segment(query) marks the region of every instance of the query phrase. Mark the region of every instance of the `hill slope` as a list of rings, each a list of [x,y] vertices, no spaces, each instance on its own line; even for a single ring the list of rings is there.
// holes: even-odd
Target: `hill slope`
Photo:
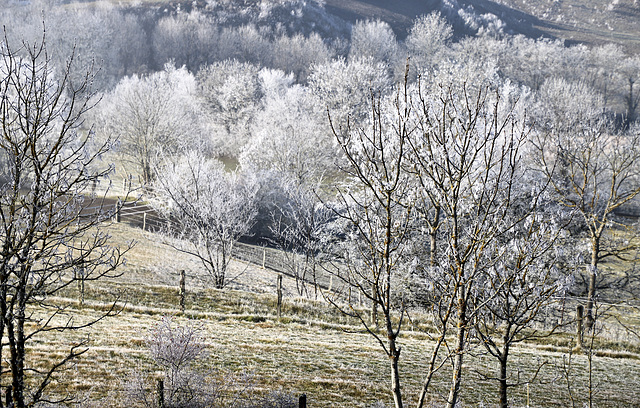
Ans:
[[[501,4],[491,1],[466,2],[476,4],[478,9],[496,14],[506,22],[509,27],[517,31],[515,16],[528,16],[527,23],[549,36],[565,39],[570,43],[580,42],[590,44],[600,44],[610,42],[618,43],[631,52],[640,52],[640,3],[636,0],[538,0],[534,1],[520,0],[498,0]],[[497,14],[505,12],[504,16]]]
[[[388,22],[394,29],[400,38],[404,37],[414,18],[422,14],[427,14],[433,11],[440,11],[455,25],[458,32],[465,31],[460,25],[466,16],[475,16],[480,20],[489,13],[494,15],[504,22],[504,32],[524,34],[530,37],[547,37],[564,39],[571,43],[601,44],[608,42],[619,43],[629,52],[640,53],[640,3],[636,0],[499,0],[495,1],[483,0],[403,0],[394,1],[373,0],[326,0],[326,10],[350,21],[361,19],[380,19]]]

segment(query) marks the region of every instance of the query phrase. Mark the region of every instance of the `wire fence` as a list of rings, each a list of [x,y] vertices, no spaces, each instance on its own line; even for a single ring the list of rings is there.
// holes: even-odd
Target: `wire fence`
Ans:
[[[111,198],[102,199],[98,206],[88,207],[84,211],[89,214],[97,211],[112,212],[114,222],[120,222],[154,233],[181,227],[176,222],[162,215],[152,207],[144,197],[154,190],[150,187],[132,183],[130,179],[125,178],[122,184],[119,183],[93,187],[92,195],[102,194]],[[315,284],[326,289],[331,287],[331,278],[321,271],[311,272],[306,270],[308,265],[302,256],[297,254],[270,247],[254,245],[238,242],[232,247],[232,258],[247,263],[288,276],[297,280],[304,280],[306,284]]]
[[[308,262],[303,255],[271,247],[236,242],[232,250],[232,257],[237,260],[296,279],[297,286],[314,285],[325,290],[341,290],[336,286],[340,285],[339,279],[334,282],[337,271],[330,272],[318,263]],[[85,212],[100,211],[112,206],[113,220],[154,233],[179,228],[178,224],[162,215],[143,199],[144,195],[150,193],[152,189],[131,183],[126,178],[122,184],[116,187],[112,185],[102,191],[112,197],[127,197],[126,201],[119,198],[102,199],[99,207],[87,207]],[[634,299],[622,301],[601,298],[597,302],[606,337],[636,343],[640,340],[640,331],[631,330],[635,323],[625,324],[620,317],[635,315],[640,311],[640,300]],[[575,297],[563,297],[551,302],[544,316],[544,323],[571,320],[577,306],[586,303],[586,299]],[[621,215],[635,217],[640,216],[640,207],[628,206]]]

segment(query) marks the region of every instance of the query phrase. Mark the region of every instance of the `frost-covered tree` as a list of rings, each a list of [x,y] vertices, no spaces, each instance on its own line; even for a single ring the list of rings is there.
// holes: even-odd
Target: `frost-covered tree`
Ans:
[[[86,73],[86,67],[93,65],[96,72],[94,86],[101,90],[112,88],[117,81],[121,62],[117,47],[120,34],[115,25],[106,23],[109,19],[119,13],[104,3],[95,8],[75,7],[64,8],[60,7],[52,8],[45,16],[47,23],[48,41],[56,66],[63,67],[66,62],[64,57],[75,51],[79,57],[71,72],[71,81],[82,81]]]
[[[0,355],[0,371],[9,387],[7,405],[18,408],[70,402],[74,397],[65,393],[57,397],[49,391],[58,382],[65,382],[61,372],[87,350],[85,339],[52,353],[46,365],[30,351],[31,344],[44,341],[42,334],[81,330],[114,313],[115,303],[98,313],[75,320],[73,311],[74,303],[68,300],[66,291],[79,281],[92,281],[102,278],[118,276],[126,248],[122,250],[110,246],[105,222],[114,214],[102,207],[102,200],[91,195],[91,187],[111,173],[112,168],[99,160],[112,146],[111,138],[101,143],[83,125],[84,116],[92,106],[88,101],[90,76],[70,82],[70,71],[57,69],[48,57],[44,35],[38,43],[25,42],[15,47],[5,36],[0,44]],[[73,53],[69,58],[67,68],[73,61]]]
[[[439,93],[443,84],[456,88],[474,92],[478,91],[484,86],[490,85],[496,87],[502,81],[496,56],[493,52],[484,53],[485,49],[478,49],[478,43],[482,40],[470,39],[464,39],[452,45],[449,57],[441,61],[431,74],[421,76],[420,80],[421,86],[426,87],[425,92]]]
[[[337,155],[337,149],[326,122],[325,112],[318,110],[315,100],[306,88],[296,85],[286,89],[281,95],[276,94],[265,98],[264,109],[257,114],[253,124],[252,138],[239,157],[243,166],[261,170],[270,170],[275,171],[285,177],[295,180],[297,184],[314,185],[331,170]]]
[[[239,151],[250,138],[252,124],[262,105],[263,92],[258,74],[259,68],[253,64],[240,62],[236,60],[226,60],[203,67],[197,74],[198,92],[203,101],[209,127],[214,138],[213,142],[219,154],[226,154],[237,155]]]
[[[368,58],[349,61],[340,58],[327,63],[313,66],[308,82],[311,90],[318,99],[318,106],[330,110],[333,124],[337,131],[340,127],[346,128],[347,117],[358,122],[365,119],[370,107],[370,97],[372,92],[377,94],[382,93],[391,88],[392,83],[384,63]]]
[[[310,186],[277,174],[278,178],[278,188],[282,193],[282,197],[273,203],[270,215],[270,229],[273,236],[273,243],[279,248],[286,259],[284,265],[290,275],[295,277],[297,290],[300,295],[317,298],[318,294],[318,272],[321,268],[322,255],[327,247],[326,236],[326,229],[333,216],[333,212],[318,199],[317,192],[320,186]]]
[[[170,221],[164,232],[168,238],[166,242],[177,250],[195,257],[200,261],[215,288],[222,289],[228,283],[227,268],[230,262],[233,248],[239,238],[248,233],[254,222],[256,214],[256,205],[254,198],[258,187],[253,178],[246,178],[237,172],[227,172],[222,162],[212,159],[207,159],[201,152],[191,151],[156,169],[157,176],[153,186],[155,195],[152,205]]]
[[[377,62],[383,62],[389,65],[397,58],[398,46],[395,35],[388,23],[378,20],[367,20],[365,21],[359,21],[352,27],[351,40],[349,54],[349,60],[357,60],[367,58],[372,58]]]
[[[262,400],[253,402],[257,399],[253,392],[253,379],[250,375],[208,370],[202,366],[208,356],[208,339],[202,326],[193,322],[182,323],[175,319],[166,316],[150,329],[145,342],[151,358],[162,373],[162,388],[157,388],[157,373],[144,373],[135,371],[129,376],[124,384],[127,401],[127,406],[134,408],[199,408],[233,406],[273,406],[271,405],[261,405]],[[289,396],[274,392],[271,397],[279,403],[278,407],[289,408],[295,406]]]
[[[264,68],[260,70],[259,75],[261,85],[265,98],[272,98],[276,99],[284,96],[287,92],[295,83],[294,73],[286,73],[284,70],[273,69]]]
[[[192,407],[203,406],[214,401],[207,401],[214,396],[208,393],[207,384],[203,375],[195,366],[197,362],[207,357],[206,342],[201,328],[194,325],[179,325],[170,318],[165,316],[150,332],[146,340],[147,347],[154,362],[162,369],[164,376],[163,400],[166,407],[194,406]],[[132,397],[148,402],[144,392],[130,392],[144,387],[134,388],[136,381],[128,385],[129,393]]]
[[[537,93],[538,104],[535,108],[535,119],[537,128],[548,133],[563,134],[578,129],[599,128],[607,121],[603,114],[604,103],[601,95],[597,92],[584,81],[570,81],[557,77],[547,78]]]
[[[326,296],[340,311],[358,319],[366,330],[382,348],[390,364],[390,390],[396,408],[404,407],[400,374],[400,334],[406,317],[408,303],[405,297],[409,272],[414,266],[410,243],[413,210],[410,177],[403,169],[407,156],[408,138],[412,130],[410,123],[411,111],[405,88],[399,91],[390,101],[381,99],[380,94],[370,93],[370,114],[367,120],[348,122],[346,128],[338,130],[332,122],[333,133],[345,156],[347,164],[343,168],[346,185],[339,187],[334,210],[337,216],[336,227],[345,237],[332,248],[333,256],[340,261],[333,275],[345,285],[341,289],[342,300],[334,299],[330,293]],[[369,303],[371,308],[369,313],[356,306],[350,294],[353,290]],[[349,300],[344,306],[344,298]]]
[[[260,65],[267,65],[271,60],[272,51],[270,42],[252,23],[238,27],[232,26],[223,28],[220,32],[217,50],[218,55],[217,60],[235,59],[242,62]]]
[[[153,32],[153,53],[156,67],[161,67],[168,63],[172,63],[178,66],[185,66],[190,72],[196,72],[204,64],[213,62],[216,58],[216,51],[219,45],[219,30],[214,20],[195,10],[189,13],[181,13],[163,18],[158,21]]]
[[[586,327],[590,329],[594,322],[593,305],[598,287],[606,286],[606,274],[601,264],[604,259],[626,257],[634,247],[626,240],[619,241],[608,233],[614,228],[626,228],[623,223],[617,223],[613,212],[640,194],[640,134],[636,127],[625,131],[616,131],[609,119],[601,113],[601,99],[581,83],[576,84],[552,78],[544,84],[540,92],[542,111],[538,113],[538,131],[535,142],[539,167],[550,181],[560,204],[578,214],[576,221],[580,227],[585,229],[589,245],[588,251],[590,259],[586,275],[587,296]]]
[[[22,39],[37,41],[44,23],[47,32],[48,46],[52,61],[61,72],[65,69],[65,56],[73,52],[77,54],[77,59],[71,71],[71,80],[83,81],[88,66],[93,65],[94,75],[92,87],[97,90],[103,91],[111,89],[123,76],[143,72],[148,68],[151,49],[142,26],[142,17],[107,2],[100,2],[69,5],[64,7],[48,2],[23,2],[3,9],[0,20],[3,26],[15,26],[9,34],[12,40]],[[21,21],[17,27],[15,21]]]
[[[558,269],[558,255],[562,253],[558,239],[564,225],[545,210],[540,200],[543,192],[532,189],[523,194],[528,177],[522,179],[518,187],[522,208],[522,212],[514,212],[514,217],[522,219],[510,230],[505,232],[492,247],[489,254],[493,260],[477,286],[480,293],[479,301],[487,300],[474,326],[475,334],[488,353],[499,363],[497,372],[482,373],[485,377],[498,383],[499,407],[505,408],[509,407],[509,389],[533,382],[544,362],[537,367],[532,377],[522,379],[518,367],[514,370],[510,363],[512,348],[520,343],[551,336],[561,324],[552,324],[552,328],[541,329],[549,309],[553,309],[566,292],[572,282],[572,275]],[[540,184],[538,180],[534,180],[533,185]]]
[[[417,129],[410,143],[413,156],[413,172],[418,173],[421,181],[419,185],[427,191],[429,200],[440,208],[442,219],[437,226],[438,252],[430,265],[421,269],[422,284],[431,289],[440,333],[437,345],[442,345],[446,336],[453,335],[455,339],[445,360],[451,361],[451,384],[446,407],[456,407],[462,381],[464,355],[468,349],[470,336],[474,323],[489,299],[479,297],[478,285],[493,265],[492,250],[514,226],[525,220],[513,215],[517,210],[515,191],[520,179],[519,167],[521,150],[528,136],[527,126],[519,115],[518,90],[507,84],[494,89],[485,84],[460,88],[455,83],[441,86],[438,93],[421,91],[416,97]],[[443,363],[436,363],[437,354],[433,353],[420,400],[422,404],[434,371]]]
[[[119,138],[118,151],[124,163],[135,168],[127,170],[139,172],[144,183],[152,182],[154,175],[153,170],[162,155],[170,155],[185,145],[196,145],[203,141],[200,137],[201,129],[195,78],[184,68],[176,68],[171,65],[166,65],[164,70],[145,77],[134,75],[122,79],[113,91],[105,95],[99,106],[99,131],[104,135]]]
[[[119,63],[118,70],[118,79],[125,76],[145,73],[150,67],[152,63],[151,58],[151,47],[148,43],[147,36],[144,30],[141,19],[137,15],[131,14],[116,13],[111,19],[107,20],[106,24],[112,25],[118,34],[110,39],[114,41]]]
[[[628,127],[638,119],[638,107],[640,103],[640,92],[638,84],[640,80],[640,59],[637,55],[628,58],[623,61],[618,68],[621,79],[623,81],[622,90],[625,112],[625,126]]]
[[[597,46],[590,49],[588,59],[588,63],[584,80],[588,84],[595,89],[602,95],[603,101],[603,105],[609,110],[613,110],[612,103],[617,92],[617,82],[619,78],[617,70],[612,65],[612,61],[623,61],[625,55],[621,47],[613,44],[606,44],[601,46]]]
[[[419,75],[428,75],[439,63],[445,57],[448,46],[453,34],[453,29],[439,13],[432,13],[428,15],[419,17],[414,22],[404,43],[411,62],[412,77]]]
[[[527,38],[523,36],[515,36],[508,39],[508,49],[503,55],[500,66],[503,71],[505,76],[516,82],[527,86],[534,90],[538,90],[547,78],[556,76],[563,77],[565,73],[574,72],[575,67],[568,67],[563,62],[565,48],[562,41],[554,41],[547,39],[540,39],[536,40]],[[582,66],[578,63],[578,67]]]
[[[302,83],[306,81],[312,66],[315,64],[325,64],[330,58],[332,54],[322,38],[315,33],[305,37],[299,34],[291,36],[281,36],[273,42],[272,59],[269,63],[270,67],[282,70],[286,72],[293,72],[297,82]]]
[[[43,9],[48,10],[46,7],[40,8],[33,2],[26,2],[22,4],[17,4],[11,1],[4,1],[0,10],[0,25],[3,27],[11,27],[11,29],[6,31],[5,35],[9,41],[16,44],[21,41],[25,41],[31,43],[41,40],[42,36],[43,21],[42,14]],[[19,20],[20,24],[16,24]]]

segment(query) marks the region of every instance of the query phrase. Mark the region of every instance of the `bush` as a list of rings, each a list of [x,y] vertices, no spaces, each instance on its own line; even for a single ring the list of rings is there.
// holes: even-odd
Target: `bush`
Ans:
[[[245,373],[218,373],[202,371],[198,363],[207,356],[206,343],[200,326],[190,324],[177,326],[170,317],[163,317],[162,321],[149,332],[146,343],[152,358],[162,371],[162,377],[158,378],[148,374],[134,372],[126,381],[126,395],[132,407],[159,408],[293,408],[298,406],[295,397],[281,391],[274,391],[265,396],[258,396],[254,389],[253,376]],[[161,380],[162,389],[159,385]]]

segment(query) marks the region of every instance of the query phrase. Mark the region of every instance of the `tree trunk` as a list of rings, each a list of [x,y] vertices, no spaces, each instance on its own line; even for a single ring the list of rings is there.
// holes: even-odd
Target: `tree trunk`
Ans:
[[[635,82],[633,78],[628,78],[629,90],[628,94],[625,98],[627,113],[625,121],[625,125],[627,128],[635,121],[636,117],[636,113],[637,105],[636,98],[634,94],[634,88]]]
[[[11,357],[10,362],[12,381],[11,385],[14,408],[25,408],[24,395],[24,336],[19,334],[24,331],[21,329],[22,321],[18,315],[15,318],[11,320],[7,321],[7,335],[9,343]],[[15,319],[15,323],[18,327],[14,326],[13,321]]]
[[[599,237],[593,237],[591,241],[592,248],[591,251],[591,258],[588,289],[586,310],[585,329],[590,330],[594,324],[595,318],[593,314],[593,308],[596,289],[596,283],[598,263],[599,245]]]
[[[453,367],[452,382],[446,406],[448,408],[455,408],[459,394],[461,383],[462,368],[466,333],[466,308],[467,304],[464,292],[464,288],[459,288],[458,302],[457,325],[455,352],[453,359]]]
[[[186,273],[184,269],[180,271],[179,290],[179,305],[182,312],[186,311],[185,310],[186,287]]]
[[[508,359],[510,348],[509,337],[510,333],[510,329],[508,326],[505,331],[505,335],[503,337],[503,349],[499,357],[499,402],[499,408],[508,408],[508,395],[507,372],[507,367]]]
[[[143,180],[145,184],[145,185],[149,185],[151,183],[152,179],[152,175],[151,166],[148,160],[143,160]]]
[[[394,400],[395,408],[403,408],[403,404],[401,390],[400,382],[399,369],[398,365],[400,354],[400,349],[397,348],[395,342],[395,338],[390,337],[389,342],[390,347],[391,373],[391,390]]]
[[[280,273],[277,277],[277,317],[280,318],[282,317],[282,301],[283,297],[282,288],[282,279],[283,279],[281,274]]]
[[[423,385],[419,398],[417,405],[417,408],[423,408],[426,399],[426,395],[431,381],[433,377],[436,361],[440,347],[444,341],[446,336],[446,330],[443,330],[442,334],[439,338],[435,346],[430,359],[429,364],[429,368],[425,379]]]
[[[576,336],[577,348],[582,351],[583,348],[583,319],[584,309],[582,305],[578,305],[576,309]]]
[[[508,408],[507,389],[506,371],[507,369],[506,361],[502,358],[500,359],[499,378],[499,404],[500,408]]]
[[[437,236],[437,232],[434,227],[431,227],[430,230],[429,234],[430,238],[430,266],[432,267],[436,266],[436,260]]]

